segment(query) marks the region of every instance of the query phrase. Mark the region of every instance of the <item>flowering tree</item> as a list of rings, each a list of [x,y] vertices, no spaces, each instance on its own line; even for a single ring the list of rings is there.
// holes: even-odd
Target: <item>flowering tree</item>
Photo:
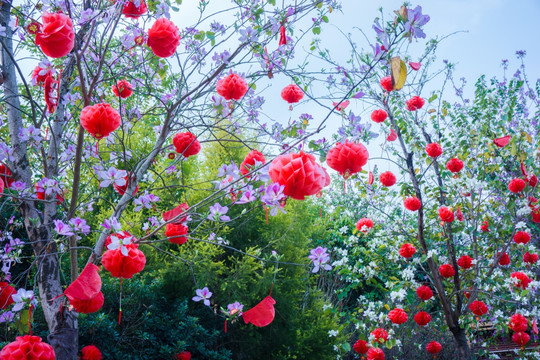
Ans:
[[[362,338],[353,346],[356,352],[370,359],[384,359],[383,347],[400,358],[418,356],[418,345],[424,353],[438,354],[442,349],[440,342],[445,333],[423,330],[429,327],[446,329],[453,337],[456,346],[447,353],[459,359],[472,359],[475,353],[486,354],[484,338],[473,350],[471,341],[478,340],[482,329],[488,328],[503,336],[508,333],[522,354],[527,354],[528,339],[539,334],[536,324],[539,315],[536,302],[538,284],[533,267],[538,260],[537,242],[540,217],[538,202],[538,142],[539,86],[528,81],[523,63],[524,52],[517,53],[521,66],[513,76],[507,77],[508,60],[503,61],[506,76],[501,80],[480,78],[476,84],[473,100],[466,98],[464,92],[465,81],[459,82],[453,78],[454,66],[446,61],[443,69],[433,73],[428,69],[435,63],[434,51],[440,43],[430,40],[423,55],[408,54],[406,48],[394,45],[395,38],[425,38],[421,28],[429,19],[419,7],[407,9],[403,7],[391,21],[376,21],[374,25],[377,41],[373,48],[376,57],[382,58],[370,83],[359,88],[370,105],[370,120],[363,122],[352,111],[346,116],[335,140],[341,141],[326,154],[328,165],[338,171],[348,184],[346,192],[333,190],[323,197],[329,216],[320,236],[325,239],[320,245],[329,248],[334,272],[321,275],[326,280],[321,282],[331,299],[355,326]],[[370,144],[369,171],[353,171],[344,147],[354,150],[343,141],[361,140]],[[443,85],[436,91],[427,91],[441,76]],[[349,85],[355,81],[354,74],[343,68]],[[370,59],[356,53],[351,59]],[[314,259],[316,269],[321,268]]]

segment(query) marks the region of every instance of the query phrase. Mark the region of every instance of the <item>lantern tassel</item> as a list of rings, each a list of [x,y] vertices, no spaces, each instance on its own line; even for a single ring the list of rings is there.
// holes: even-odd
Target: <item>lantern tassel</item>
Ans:
[[[32,315],[33,305],[30,305],[29,310],[28,321],[29,335],[31,335],[32,337],[33,332],[32,334],[31,321]]]
[[[122,289],[123,279],[120,279],[120,292],[119,307],[119,311],[118,322],[119,326],[121,324],[122,312]]]
[[[268,209],[265,205],[265,213],[266,225],[268,225]]]
[[[96,141],[95,148],[95,154],[97,158],[98,155],[98,147],[99,141],[100,140]]]
[[[227,333],[227,320],[229,319],[225,319],[224,328],[224,332]]]
[[[322,217],[322,210],[320,206],[319,208],[319,215],[321,219]]]
[[[346,194],[346,181],[344,178],[343,186],[344,194]]]

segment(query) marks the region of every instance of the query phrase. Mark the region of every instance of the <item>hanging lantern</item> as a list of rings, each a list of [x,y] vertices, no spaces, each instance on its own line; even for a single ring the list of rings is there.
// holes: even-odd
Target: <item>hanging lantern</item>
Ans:
[[[269,171],[269,175],[272,181],[285,187],[283,191],[284,194],[298,200],[304,200],[306,196],[317,194],[323,188],[327,181],[327,175],[321,166],[317,164],[313,156],[300,151],[299,153],[292,153],[279,156],[272,161]]]
[[[304,95],[303,91],[298,86],[294,84],[291,84],[287,86],[282,90],[281,95],[282,99],[286,101],[290,104],[299,102],[303,97]]]
[[[35,44],[39,45],[44,54],[53,58],[59,58],[65,56],[70,53],[73,48],[74,44],[75,35],[72,22],[69,16],[61,13],[44,13],[42,16],[43,25],[41,31],[36,34],[35,40]]]
[[[429,143],[425,148],[425,150],[429,157],[436,158],[439,156],[443,153],[442,147],[437,143]]]
[[[131,84],[126,80],[120,80],[114,85],[112,85],[112,90],[114,94],[118,97],[125,98],[127,98],[131,96],[133,92],[133,88]]]
[[[4,190],[4,182],[0,177],[0,194],[2,194]]]
[[[468,269],[472,267],[472,260],[473,260],[470,256],[466,255],[464,255],[460,257],[457,262],[458,266],[463,269]]]
[[[148,31],[147,45],[152,49],[154,55],[163,58],[167,58],[174,54],[180,42],[179,30],[175,24],[166,18],[159,18]]]
[[[177,354],[176,359],[179,360],[191,360],[191,353],[188,351],[182,351],[181,353]]]
[[[245,158],[241,164],[240,169],[241,174],[244,175],[248,174],[248,173],[254,169],[256,161],[264,165],[266,161],[264,155],[257,150],[252,150]]]
[[[364,145],[359,143],[349,142],[346,140],[343,144],[339,142],[328,152],[326,161],[329,167],[335,170],[346,179],[350,176],[358,172],[362,171],[362,167],[366,164],[369,156],[368,152]]]
[[[184,235],[186,235],[188,231],[188,227],[184,225],[180,224],[174,224],[170,223],[166,225],[166,229],[165,234],[168,238],[169,242],[177,244],[183,244],[187,241],[187,237]]]
[[[441,344],[436,341],[431,341],[433,342],[428,343],[426,347],[426,349],[429,353],[434,355],[439,353],[442,349],[442,348]]]
[[[187,203],[183,203],[171,210],[167,211],[162,214],[163,219],[166,223],[174,219],[179,215],[185,212],[189,209],[189,207]],[[182,224],[187,222],[187,216],[186,216],[178,218],[174,221],[170,222],[173,224]]]
[[[232,100],[230,99],[238,100],[242,98],[246,93],[248,89],[248,86],[245,80],[240,76],[235,73],[231,72],[228,76],[218,81],[216,87],[217,93],[226,99],[224,100]]]
[[[522,315],[518,313],[516,313],[510,317],[510,322],[508,326],[512,331],[517,332],[523,332],[527,330],[528,326],[528,320]]]
[[[15,341],[10,343],[3,348],[0,353],[0,359],[5,360],[55,360],[55,354],[53,348],[49,344],[42,342],[42,339],[38,336],[25,335],[17,337]]]
[[[404,205],[407,210],[412,211],[418,211],[421,207],[422,206],[421,202],[417,197],[413,196],[412,197],[408,197],[404,199]]]
[[[419,311],[414,317],[414,321],[420,326],[424,326],[431,322],[431,318],[430,314],[424,311]]]
[[[134,0],[129,0],[124,6],[122,13],[125,17],[134,19],[138,19],[139,17],[147,12],[147,8],[146,4],[144,0],[138,0],[139,4],[139,6],[135,6]]]
[[[458,173],[462,170],[464,166],[463,161],[457,158],[453,158],[449,160],[446,165],[446,168],[453,173]]]
[[[64,292],[64,294],[68,299],[75,310],[80,313],[90,313],[98,311],[102,307],[104,300],[102,292],[101,293],[102,282],[98,272],[99,268],[95,265],[89,262],[78,277],[68,286]]]
[[[375,123],[380,123],[384,122],[387,117],[387,112],[381,109],[377,109],[372,112],[371,117],[372,121],[377,122]]]
[[[102,360],[102,354],[101,352],[96,346],[92,345],[87,345],[81,349],[81,360]]]
[[[367,341],[360,339],[353,345],[353,350],[357,353],[362,355],[367,353],[369,349],[369,347]]]
[[[91,106],[85,106],[81,112],[80,121],[82,126],[87,131],[95,138],[99,140],[106,137],[120,126],[121,122],[121,118],[118,112],[106,103],[101,103]]]
[[[399,251],[399,254],[403,257],[407,259],[411,258],[416,252],[416,248],[411,244],[410,243],[406,243],[402,245]]]
[[[190,132],[185,132],[183,133],[179,133],[174,136],[173,140],[173,144],[175,147],[177,153],[182,154],[186,159],[190,156],[198,154],[201,150],[201,146],[195,135]]]
[[[114,184],[113,186],[116,192],[121,195],[124,195],[129,185],[129,183],[131,180],[131,175],[129,172],[124,178],[126,182],[125,183],[124,185],[120,186],[115,183]],[[133,192],[132,196],[135,196],[139,189],[139,185],[138,184]]]
[[[52,114],[56,109],[58,104],[59,98],[59,90],[60,78],[56,80],[49,74],[46,78],[44,84],[44,99],[47,106],[48,112]]]
[[[258,327],[263,327],[268,325],[274,320],[275,314],[274,304],[276,304],[275,300],[269,295],[254,307],[247,311],[242,313],[242,317],[246,324],[251,323]]]
[[[439,266],[439,271],[442,277],[447,278],[453,277],[455,275],[455,271],[452,265],[448,264],[444,264]]]
[[[49,69],[46,73],[41,67],[37,66],[35,67],[31,75],[31,79],[35,82],[36,85],[43,86],[45,81],[47,77],[48,76],[52,75],[50,70]],[[43,74],[39,74],[43,72],[45,72]]]
[[[488,309],[485,303],[481,301],[475,300],[477,301],[473,301],[469,306],[470,311],[477,316],[481,316],[487,313],[488,311]]]
[[[8,167],[4,164],[0,164],[0,178],[3,182],[4,186],[6,186],[10,189],[11,185],[14,181],[14,179],[11,172]]]
[[[380,174],[379,179],[382,185],[386,186],[384,187],[389,187],[393,186],[396,182],[397,180],[394,174],[390,171],[387,171]]]
[[[281,24],[280,31],[280,37],[278,45],[280,46],[285,45],[287,45],[286,30],[284,26],[282,25]]]
[[[138,249],[138,244],[130,243],[129,244],[120,246],[119,248],[113,250],[109,249],[103,255],[102,260],[102,264],[105,269],[110,272],[113,277],[128,279],[133,277],[137,273],[143,270],[146,260],[144,253]],[[132,236],[128,233],[124,231],[124,232],[113,234],[113,235],[121,240]],[[111,235],[106,240],[106,246],[112,243]],[[127,255],[122,254],[122,248],[127,251]]]
[[[0,309],[5,309],[15,301],[12,299],[12,295],[17,293],[17,291],[11,286],[6,282],[0,282]]]
[[[389,312],[388,317],[392,323],[399,325],[404,323],[408,320],[408,316],[406,312],[402,309],[398,308],[395,309]]]
[[[517,279],[517,281],[513,283],[515,287],[520,288],[524,290],[528,288],[529,285],[533,280],[526,275],[525,273],[517,271],[512,273],[511,276],[512,279]]]

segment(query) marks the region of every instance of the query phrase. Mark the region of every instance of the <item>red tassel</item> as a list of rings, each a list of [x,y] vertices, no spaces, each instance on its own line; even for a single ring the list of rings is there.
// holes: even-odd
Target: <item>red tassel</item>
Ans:
[[[321,219],[322,217],[322,211],[320,206],[319,208],[319,215]]]
[[[30,305],[29,310],[28,321],[29,335],[32,335],[31,321],[33,306],[34,305]]]
[[[287,45],[286,33],[285,32],[285,27],[282,25],[280,28],[280,35],[279,46],[286,45]]]
[[[122,288],[123,280],[121,277],[120,282],[120,292],[119,307],[119,311],[118,322],[119,326],[121,324],[122,312],[122,306],[121,308],[122,300]]]
[[[225,333],[227,333],[227,319],[225,319],[224,330]]]
[[[95,154],[97,158],[98,155],[98,148],[99,140],[98,140],[95,145]]]
[[[121,324],[122,310],[120,307],[119,312],[118,322],[119,326]]]
[[[268,225],[268,209],[265,205],[264,207],[265,209],[265,213],[266,225]]]

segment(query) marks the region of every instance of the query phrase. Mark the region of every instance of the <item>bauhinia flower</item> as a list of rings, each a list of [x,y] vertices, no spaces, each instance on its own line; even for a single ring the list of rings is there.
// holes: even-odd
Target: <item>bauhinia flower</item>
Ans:
[[[208,300],[212,297],[213,293],[209,291],[210,290],[206,287],[202,288],[204,289],[196,289],[196,295],[198,296],[193,297],[192,300],[198,302],[202,300],[203,300],[205,306],[210,306],[210,300]]]
[[[226,206],[222,206],[218,203],[213,204],[215,205],[209,207],[210,213],[207,218],[210,220],[215,221],[229,221],[231,220],[229,216],[225,215],[228,211],[230,209]]]
[[[314,273],[318,272],[321,267],[325,270],[331,270],[332,266],[328,264],[330,257],[328,253],[326,252],[328,248],[324,248],[320,246],[316,247],[318,248],[312,249],[310,251],[310,255],[307,257],[312,260],[314,267],[312,271]]]
[[[106,247],[110,250],[115,250],[119,248],[120,248],[122,255],[127,256],[128,256],[129,252],[129,249],[125,246],[131,244],[133,237],[133,236],[129,237],[121,238],[116,237],[115,235],[111,235],[110,237],[111,239],[111,243]]]

